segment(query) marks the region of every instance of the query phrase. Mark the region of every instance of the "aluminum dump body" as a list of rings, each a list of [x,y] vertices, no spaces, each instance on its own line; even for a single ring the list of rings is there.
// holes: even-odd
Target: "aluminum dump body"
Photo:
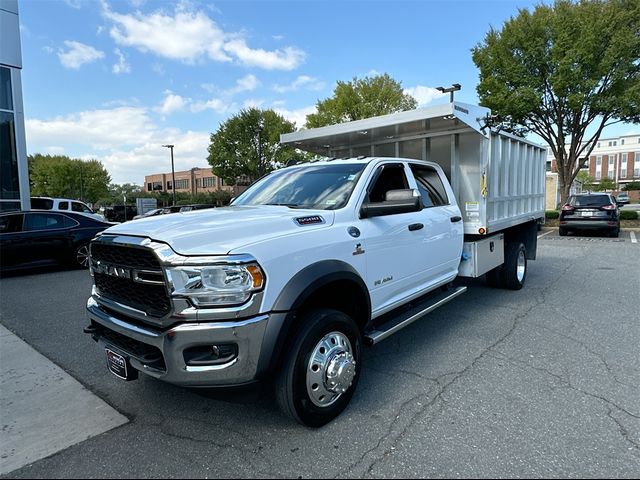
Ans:
[[[525,222],[544,218],[546,155],[545,149],[537,144],[507,133],[493,131],[484,125],[490,113],[488,109],[457,102],[286,134],[281,136],[280,143],[328,157],[347,157],[366,156],[422,159],[438,163],[447,174],[464,217],[465,234],[473,235],[493,233]]]

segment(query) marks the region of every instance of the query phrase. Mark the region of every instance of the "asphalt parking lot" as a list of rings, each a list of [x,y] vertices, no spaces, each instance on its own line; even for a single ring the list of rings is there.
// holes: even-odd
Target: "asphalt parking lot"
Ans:
[[[319,430],[305,429],[281,416],[267,389],[240,394],[206,394],[182,389],[146,378],[127,384],[107,372],[103,353],[81,330],[86,324],[83,308],[91,286],[87,271],[51,271],[9,276],[0,279],[0,322],[128,418],[130,422],[6,475],[11,478],[188,477],[574,477],[579,478],[638,477],[640,466],[640,246],[627,230],[617,239],[594,236],[560,237],[552,231],[540,233],[538,260],[530,263],[525,289],[517,292],[487,288],[481,280],[470,281],[467,293],[366,352],[360,385],[348,410],[334,422]]]

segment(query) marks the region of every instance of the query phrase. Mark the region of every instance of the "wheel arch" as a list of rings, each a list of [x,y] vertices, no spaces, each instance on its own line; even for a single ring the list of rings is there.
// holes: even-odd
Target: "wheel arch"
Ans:
[[[371,302],[368,290],[362,278],[352,266],[345,262],[337,260],[325,260],[305,267],[290,279],[280,293],[273,306],[271,318],[263,340],[259,370],[266,373],[272,373],[279,364],[288,341],[297,331],[301,324],[297,322],[304,313],[315,308],[326,308],[338,310],[352,317],[362,333],[371,319]]]

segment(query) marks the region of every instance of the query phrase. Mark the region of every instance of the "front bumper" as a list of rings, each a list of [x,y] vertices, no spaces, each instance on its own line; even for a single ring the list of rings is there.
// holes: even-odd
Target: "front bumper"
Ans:
[[[132,367],[143,373],[172,384],[188,387],[209,387],[242,385],[256,380],[261,368],[261,353],[264,359],[263,344],[270,319],[275,314],[264,314],[245,319],[225,321],[181,323],[167,330],[161,330],[127,319],[110,309],[102,307],[92,296],[87,302],[87,313],[91,324],[86,330],[100,345],[109,347],[129,358]],[[183,351],[190,348],[211,346],[221,344],[237,344],[237,356],[226,363],[214,365],[188,365]],[[275,318],[273,323],[279,323],[280,318]],[[271,341],[266,341],[267,347],[271,347]]]

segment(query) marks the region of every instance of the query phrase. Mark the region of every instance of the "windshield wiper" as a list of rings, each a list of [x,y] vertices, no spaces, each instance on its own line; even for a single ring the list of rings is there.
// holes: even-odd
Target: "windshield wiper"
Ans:
[[[278,206],[285,206],[291,208],[298,208],[299,206],[298,204],[290,203],[267,203],[263,205]]]

